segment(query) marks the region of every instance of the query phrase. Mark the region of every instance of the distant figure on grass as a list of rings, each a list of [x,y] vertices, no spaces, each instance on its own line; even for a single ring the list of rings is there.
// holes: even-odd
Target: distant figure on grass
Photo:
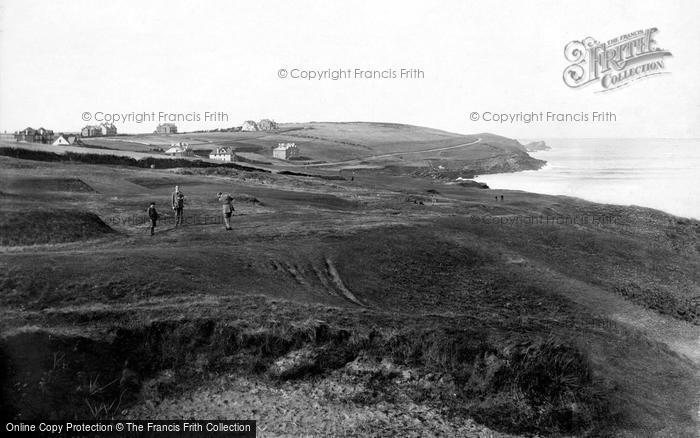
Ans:
[[[434,206],[435,206],[437,201],[436,199],[436,195],[434,194],[432,194],[431,197],[431,205]]]
[[[155,202],[151,202],[147,210],[147,213],[150,220],[150,235],[153,236],[154,234],[154,230],[157,225],[157,221],[159,217],[157,210],[156,212]]]
[[[175,226],[182,225],[183,218],[184,204],[185,195],[179,190],[179,186],[175,186],[175,191],[172,193],[171,198],[172,208],[175,212],[176,217]]]
[[[502,195],[500,195],[500,200],[503,201],[504,200],[504,196]]]
[[[226,230],[231,230],[230,222],[230,218],[234,210],[233,203],[233,199],[231,195],[227,193],[228,194],[223,194],[222,192],[218,192],[217,196],[219,201],[222,205],[222,211],[226,228]]]

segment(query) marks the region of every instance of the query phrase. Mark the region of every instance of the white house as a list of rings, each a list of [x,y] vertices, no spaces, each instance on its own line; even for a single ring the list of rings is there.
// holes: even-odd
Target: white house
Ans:
[[[299,155],[299,149],[295,143],[278,143],[278,146],[273,149],[273,157],[275,158],[287,160],[291,158],[298,157]]]
[[[72,134],[60,134],[58,138],[57,139],[53,141],[52,145],[73,145],[78,143],[80,138],[76,135]]]
[[[209,158],[215,160],[230,162],[234,161],[235,157],[235,153],[233,152],[232,148],[228,147],[219,147],[213,150],[209,153]]]
[[[178,143],[173,143],[170,148],[165,151],[165,154],[173,156],[183,157],[190,156],[194,156],[194,151],[190,147],[188,143],[184,142],[180,142]]]

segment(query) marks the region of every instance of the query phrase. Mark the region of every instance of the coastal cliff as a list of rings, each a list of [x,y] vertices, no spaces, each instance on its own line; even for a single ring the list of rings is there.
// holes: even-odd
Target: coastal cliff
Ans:
[[[527,170],[538,170],[546,164],[545,160],[538,159],[529,155],[525,147],[516,140],[488,133],[475,134],[480,141],[470,147],[448,153],[442,153],[437,157],[430,157],[428,166],[412,173],[417,176],[429,176],[442,179],[472,178],[476,175],[517,172]]]

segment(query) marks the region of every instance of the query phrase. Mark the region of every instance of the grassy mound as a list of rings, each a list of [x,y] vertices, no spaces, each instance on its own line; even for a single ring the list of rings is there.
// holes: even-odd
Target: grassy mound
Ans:
[[[95,214],[90,212],[52,209],[53,210],[7,211],[0,212],[0,246],[7,246],[31,245],[67,242],[89,239],[103,236],[115,232]]]
[[[12,178],[9,182],[8,186],[13,190],[19,190],[24,191],[26,190],[46,192],[69,192],[90,193],[95,191],[94,189],[79,178]]]
[[[376,403],[378,397],[387,401],[400,396],[447,408],[454,415],[475,415],[482,421],[499,429],[573,433],[589,429],[605,415],[605,400],[596,392],[586,358],[572,346],[553,339],[524,338],[515,344],[494,338],[483,330],[471,329],[449,330],[432,328],[396,330],[345,328],[314,320],[270,324],[246,322],[225,323],[205,318],[201,320],[160,321],[141,326],[115,328],[112,341],[98,341],[78,336],[59,335],[41,331],[24,332],[4,338],[0,343],[0,363],[7,378],[3,383],[0,404],[8,420],[21,411],[23,420],[46,418],[115,418],[127,406],[156,394],[161,397],[188,389],[184,386],[218,372],[255,376],[270,382],[325,377],[354,380],[364,390],[352,395],[350,402],[361,405]],[[165,381],[159,378],[165,374],[171,377]],[[18,395],[13,388],[21,388]]]

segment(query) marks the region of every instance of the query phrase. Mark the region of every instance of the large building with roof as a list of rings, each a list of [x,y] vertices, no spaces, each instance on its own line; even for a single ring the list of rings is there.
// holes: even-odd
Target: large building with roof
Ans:
[[[102,123],[100,126],[100,130],[102,135],[105,136],[116,136],[117,134],[117,129],[115,125],[111,123]]]
[[[278,143],[278,146],[273,149],[273,157],[279,159],[288,160],[292,158],[295,158],[299,156],[299,149],[295,143]]]
[[[178,132],[177,127],[175,124],[171,123],[162,123],[164,124],[159,124],[154,132],[156,134],[175,134]]]
[[[53,142],[54,138],[54,133],[52,130],[48,130],[42,127],[36,130],[30,127],[28,127],[21,131],[16,132],[14,135],[16,141],[21,142],[40,143],[49,144]]]
[[[84,137],[98,137],[103,135],[101,127],[98,125],[87,125],[81,129],[81,136]]]

